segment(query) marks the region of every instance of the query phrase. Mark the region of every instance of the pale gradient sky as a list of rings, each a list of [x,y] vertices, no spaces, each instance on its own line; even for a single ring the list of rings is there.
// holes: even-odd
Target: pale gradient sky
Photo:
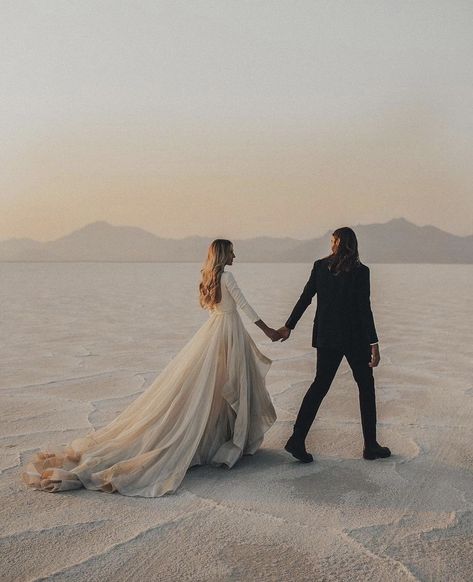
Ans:
[[[0,162],[0,239],[23,236],[49,241],[95,220],[140,226],[160,236],[223,235],[233,238],[272,235],[308,238],[344,224],[382,222],[401,215],[418,224],[433,224],[458,235],[473,233],[473,3],[469,1],[245,1],[99,1],[3,0],[0,5]]]

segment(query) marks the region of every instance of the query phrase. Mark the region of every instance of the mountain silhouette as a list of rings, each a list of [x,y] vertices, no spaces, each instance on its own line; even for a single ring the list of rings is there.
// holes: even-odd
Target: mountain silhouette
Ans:
[[[181,239],[162,238],[138,227],[112,225],[104,221],[97,221],[53,241],[41,242],[25,238],[0,241],[0,261],[47,262],[101,261],[108,262],[203,262],[211,238],[194,236]],[[433,226],[418,226],[401,217],[385,223],[353,226],[358,238],[361,260],[370,263],[473,263],[473,236],[457,236]],[[310,262],[329,253],[330,230],[324,236],[308,240],[300,240],[289,238],[260,237],[233,241],[238,262]]]

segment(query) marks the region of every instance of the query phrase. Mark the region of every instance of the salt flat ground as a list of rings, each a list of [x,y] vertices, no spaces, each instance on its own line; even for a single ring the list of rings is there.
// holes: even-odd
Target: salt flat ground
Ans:
[[[200,265],[190,264],[0,264],[1,351],[0,578],[2,582],[41,580],[104,582],[168,580],[191,581],[243,580],[378,581],[434,580],[447,581],[472,580],[473,544],[473,333],[473,266],[371,265],[372,301],[381,344],[382,361],[376,373],[380,441],[392,447],[393,457],[372,462],[363,460],[357,393],[349,368],[344,361],[311,431],[308,445],[317,462],[307,465],[295,462],[283,449],[300,402],[314,375],[315,351],[309,346],[314,304],[308,310],[288,342],[271,344],[252,323],[244,321],[262,351],[274,361],[267,380],[279,416],[276,425],[268,432],[262,449],[253,457],[245,457],[231,470],[206,467],[191,468],[176,495],[151,500],[85,490],[53,494],[26,489],[18,476],[33,452],[49,445],[63,444],[109,422],[146,387],[208,317],[198,306],[196,291]],[[282,326],[307,278],[311,264],[235,264],[232,269],[250,303],[269,324]]]

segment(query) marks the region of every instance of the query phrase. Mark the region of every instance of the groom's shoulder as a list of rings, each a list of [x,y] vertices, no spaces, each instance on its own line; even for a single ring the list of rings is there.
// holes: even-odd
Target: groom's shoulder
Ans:
[[[315,260],[314,265],[315,266],[327,266],[329,262],[329,257],[325,257]]]
[[[357,266],[355,267],[354,271],[356,279],[360,279],[364,280],[370,277],[370,270],[368,266],[360,262],[359,262]]]

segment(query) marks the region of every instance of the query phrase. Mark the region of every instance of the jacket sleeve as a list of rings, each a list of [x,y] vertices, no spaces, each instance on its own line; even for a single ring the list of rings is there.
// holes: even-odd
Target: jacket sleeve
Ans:
[[[222,276],[221,282],[223,282],[236,303],[253,323],[261,319],[247,301],[237,284],[237,283],[232,273],[225,271],[226,275]]]
[[[378,338],[376,332],[373,314],[371,309],[370,298],[370,272],[367,267],[360,273],[357,291],[357,302],[359,310],[361,322],[365,338],[372,344],[378,342]]]
[[[284,325],[290,329],[294,329],[297,323],[307,308],[311,303],[313,298],[317,291],[316,272],[316,263],[315,261],[310,276],[290,316]]]

